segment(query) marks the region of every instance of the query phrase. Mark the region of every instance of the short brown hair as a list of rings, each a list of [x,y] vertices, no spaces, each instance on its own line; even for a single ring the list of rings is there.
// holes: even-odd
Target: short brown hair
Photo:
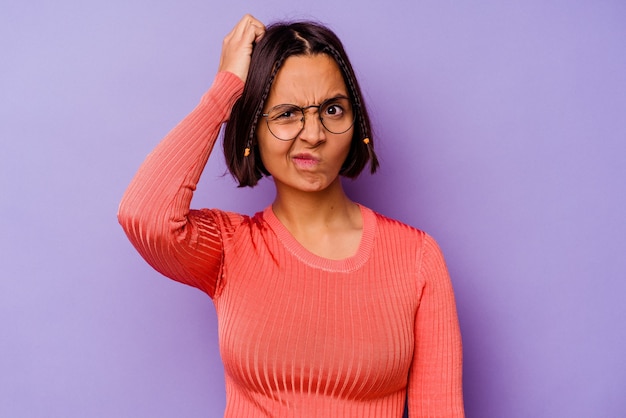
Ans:
[[[378,161],[373,149],[373,141],[369,117],[362,96],[360,88],[349,60],[340,40],[331,30],[321,24],[308,21],[290,22],[280,22],[268,26],[264,36],[254,48],[251,58],[250,68],[242,95],[235,103],[225,129],[223,145],[227,166],[230,172],[239,183],[239,187],[254,187],[260,178],[269,174],[262,162],[258,151],[255,131],[264,106],[277,73],[287,58],[294,56],[324,54],[334,59],[337,63],[347,87],[356,112],[356,118],[350,150],[339,174],[351,178],[357,178],[369,160],[371,172],[375,172],[378,166]],[[251,151],[250,156],[244,156],[244,151],[247,146]]]

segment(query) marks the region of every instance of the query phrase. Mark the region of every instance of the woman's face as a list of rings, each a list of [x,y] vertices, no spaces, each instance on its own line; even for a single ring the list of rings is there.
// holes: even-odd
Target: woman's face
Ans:
[[[256,132],[261,159],[265,167],[274,179],[278,191],[288,188],[311,192],[326,190],[330,185],[339,185],[339,172],[348,154],[353,133],[352,125],[344,133],[334,134],[324,128],[318,116],[319,111],[325,113],[329,120],[340,112],[351,112],[351,109],[342,109],[341,105],[332,105],[324,110],[314,107],[305,109],[305,125],[293,140],[280,140],[269,130],[266,117],[261,118]],[[289,57],[278,72],[263,110],[264,115],[280,104],[291,104],[303,108],[320,105],[329,99],[341,97],[349,97],[340,69],[334,60],[325,54]],[[282,128],[273,128],[275,134]]]

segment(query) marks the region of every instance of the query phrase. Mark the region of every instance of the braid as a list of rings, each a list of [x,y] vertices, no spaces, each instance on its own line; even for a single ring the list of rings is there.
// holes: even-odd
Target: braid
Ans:
[[[252,151],[252,146],[254,142],[255,130],[263,108],[266,102],[268,97],[275,78],[283,63],[286,58],[285,56],[281,56],[277,61],[274,66],[272,72],[269,77],[260,100],[255,111],[250,130],[248,138],[248,144]]]
[[[340,67],[342,73],[346,75],[346,80],[356,107],[360,109],[361,105],[359,95],[357,94],[357,90],[354,84],[353,75],[343,59],[339,53],[333,48],[329,46],[325,47],[324,52],[330,53]]]
[[[358,138],[359,145],[363,142],[367,150],[370,163],[370,170],[373,175],[379,164],[377,157],[373,149],[371,134],[368,129],[364,115],[363,106],[359,92],[355,82],[355,75],[337,50],[327,44],[323,51],[330,54],[335,60],[339,66],[341,71],[344,75],[350,91],[354,105],[358,112],[358,125],[362,138]],[[353,158],[344,169],[345,172],[350,172],[355,166],[357,158]]]
[[[239,180],[239,187],[248,186],[252,187],[265,175],[269,175],[263,164],[259,153],[255,153],[255,139],[256,127],[266,101],[269,95],[274,80],[286,57],[282,56],[275,64],[273,69],[263,89],[263,92],[254,111],[252,121],[249,125],[248,135],[243,145],[244,151],[242,154],[238,148],[232,156],[239,161],[244,173]]]

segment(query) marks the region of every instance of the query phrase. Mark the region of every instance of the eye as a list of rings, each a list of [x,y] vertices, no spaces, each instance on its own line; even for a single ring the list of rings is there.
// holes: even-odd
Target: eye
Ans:
[[[276,119],[282,119],[291,118],[295,117],[295,114],[292,112],[294,111],[285,111],[275,116]]]
[[[340,97],[340,98],[331,99],[322,105],[321,110],[321,115],[323,118],[334,119],[340,119],[348,115],[350,111],[350,103],[348,99]]]
[[[340,105],[336,104],[332,104],[326,108],[324,113],[327,115],[332,116],[339,116],[343,113],[343,109]]]
[[[270,110],[269,115],[269,119],[274,122],[286,123],[294,121],[299,121],[301,118],[301,111],[294,106],[288,105],[280,105]]]

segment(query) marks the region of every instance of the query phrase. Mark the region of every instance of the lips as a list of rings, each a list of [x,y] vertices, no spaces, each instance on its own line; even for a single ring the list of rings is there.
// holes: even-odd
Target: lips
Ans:
[[[296,166],[304,168],[309,168],[316,165],[321,161],[313,155],[306,153],[300,153],[292,156],[292,160]]]

